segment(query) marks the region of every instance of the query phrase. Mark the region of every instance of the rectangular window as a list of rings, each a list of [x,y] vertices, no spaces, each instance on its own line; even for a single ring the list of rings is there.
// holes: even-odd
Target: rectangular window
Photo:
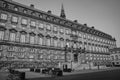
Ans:
[[[39,28],[43,29],[44,28],[43,23],[39,23]]]
[[[12,22],[13,22],[17,23],[18,21],[18,17],[14,16],[12,16]]]
[[[57,40],[53,40],[54,42],[54,46],[57,47]]]
[[[67,28],[66,30],[66,34],[69,34],[69,30]]]
[[[31,21],[30,25],[35,27],[36,26],[36,22],[35,21]]]
[[[42,45],[43,45],[43,38],[41,36],[39,39],[39,44]]]
[[[30,44],[34,44],[35,40],[35,37],[34,36],[30,36]]]
[[[27,25],[27,19],[22,19],[22,23],[23,25]]]
[[[0,52],[0,56],[2,56],[2,52]]]
[[[3,13],[1,13],[0,18],[0,19],[5,20],[7,20],[8,15]]]
[[[64,33],[63,30],[63,28],[60,28],[60,32],[63,33]]]
[[[0,50],[2,50],[2,45],[0,45]]]
[[[51,44],[50,45],[51,41],[50,39],[47,39],[47,45],[50,46]]]
[[[0,31],[0,40],[3,40],[4,38],[4,31]]]
[[[64,45],[64,41],[61,41],[61,46],[63,49]]]
[[[15,41],[16,35],[15,33],[10,33],[10,41]]]
[[[25,43],[26,39],[26,36],[25,35],[21,35],[21,40],[19,40],[23,43]]]
[[[48,24],[47,23],[46,28],[47,30],[51,30],[51,26]]]
[[[57,32],[57,28],[58,27],[54,26],[53,31]]]

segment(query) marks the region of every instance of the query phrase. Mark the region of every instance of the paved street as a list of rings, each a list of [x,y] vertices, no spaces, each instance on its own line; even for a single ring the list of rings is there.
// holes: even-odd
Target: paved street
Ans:
[[[67,73],[62,77],[55,77],[57,78],[45,77],[37,78],[27,79],[30,80],[120,80],[120,74],[119,76],[120,72],[120,69],[112,69],[114,70],[110,70],[98,71],[87,71],[89,72],[85,71],[79,72],[80,73],[68,74]]]
[[[43,74],[34,72],[31,72],[27,70],[28,71],[23,70],[26,72],[26,79],[29,80],[120,80],[120,75],[119,77],[120,72],[120,68],[107,68],[109,69],[95,70],[83,70],[79,71],[75,72],[77,71],[69,73],[66,72],[66,74],[64,71],[63,75],[65,76],[59,77],[53,78],[52,76],[52,78],[48,75]],[[7,77],[6,77],[8,73],[2,72],[0,72],[0,80],[6,80]],[[23,71],[22,69],[21,71]]]

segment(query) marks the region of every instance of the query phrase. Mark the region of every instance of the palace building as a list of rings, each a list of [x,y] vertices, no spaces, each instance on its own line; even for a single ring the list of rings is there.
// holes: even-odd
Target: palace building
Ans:
[[[110,65],[111,63],[110,53],[109,49],[116,48],[116,40],[110,35],[98,30],[93,27],[88,27],[87,24],[81,24],[77,22],[77,20],[72,21],[67,19],[65,13],[63,5],[62,5],[60,17],[53,14],[50,10],[47,12],[42,11],[37,9],[36,10],[33,4],[29,6],[28,6],[15,2],[11,0],[0,0],[0,70],[4,67],[9,68],[9,67],[16,68],[20,68],[41,67],[61,67],[59,68],[68,67],[74,69],[78,69],[81,67],[86,67],[103,66]]]

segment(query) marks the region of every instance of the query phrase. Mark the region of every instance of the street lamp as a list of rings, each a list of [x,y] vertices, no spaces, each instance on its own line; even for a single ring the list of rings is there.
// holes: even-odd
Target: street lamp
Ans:
[[[67,62],[67,54],[68,50],[68,46],[67,44],[64,48],[65,54],[65,62]]]

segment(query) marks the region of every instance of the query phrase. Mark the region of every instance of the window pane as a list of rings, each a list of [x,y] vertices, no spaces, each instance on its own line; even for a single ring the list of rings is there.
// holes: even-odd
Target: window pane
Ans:
[[[27,25],[27,19],[22,19],[22,24]]]
[[[43,44],[43,40],[40,36],[39,40],[39,44],[42,45]]]
[[[17,24],[18,20],[18,17],[13,16],[12,18],[12,22],[16,22]]]
[[[7,14],[3,14],[3,12],[0,17],[1,19],[6,20],[7,20]]]
[[[54,46],[57,47],[57,40],[53,40]]]
[[[47,45],[50,46],[50,39],[47,39]]]
[[[0,51],[0,56],[2,56],[2,53]]]
[[[51,26],[50,25],[46,25],[48,30],[51,30]]]
[[[63,33],[63,29],[61,27],[60,32]]]
[[[15,38],[16,34],[14,33],[10,33],[10,41],[15,41]]]
[[[43,28],[43,23],[39,23],[39,28]]]
[[[57,27],[55,25],[54,27],[54,31],[57,31]]]
[[[26,39],[25,41],[25,35],[21,35],[21,42],[24,43],[25,43]]]
[[[30,43],[33,44],[34,44],[34,36],[30,36]]]
[[[4,38],[4,31],[0,31],[0,40],[3,40]]]
[[[36,26],[35,23],[35,21],[31,21],[31,26]]]
[[[64,47],[64,41],[61,41],[61,47]]]

